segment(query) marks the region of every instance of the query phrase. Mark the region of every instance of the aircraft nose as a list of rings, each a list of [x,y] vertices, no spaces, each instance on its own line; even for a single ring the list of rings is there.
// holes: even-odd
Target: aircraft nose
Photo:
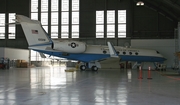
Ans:
[[[162,61],[168,60],[164,57],[164,56],[160,54],[160,55],[162,59]]]

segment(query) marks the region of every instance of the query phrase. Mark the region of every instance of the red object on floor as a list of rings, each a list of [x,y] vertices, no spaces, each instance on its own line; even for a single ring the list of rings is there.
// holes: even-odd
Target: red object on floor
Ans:
[[[151,76],[151,71],[149,66],[148,73],[148,78],[146,79],[152,79]]]
[[[142,71],[140,66],[139,69],[139,75],[138,79],[143,79],[142,75]]]

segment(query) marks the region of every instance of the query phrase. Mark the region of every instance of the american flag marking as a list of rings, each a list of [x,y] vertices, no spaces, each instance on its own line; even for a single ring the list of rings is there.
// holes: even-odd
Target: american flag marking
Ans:
[[[38,34],[38,30],[31,30],[32,32],[32,34]]]

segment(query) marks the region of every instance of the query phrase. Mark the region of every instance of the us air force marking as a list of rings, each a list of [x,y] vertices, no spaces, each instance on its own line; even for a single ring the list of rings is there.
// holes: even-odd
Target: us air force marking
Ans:
[[[72,42],[71,45],[72,48],[75,48],[76,47],[76,43]]]

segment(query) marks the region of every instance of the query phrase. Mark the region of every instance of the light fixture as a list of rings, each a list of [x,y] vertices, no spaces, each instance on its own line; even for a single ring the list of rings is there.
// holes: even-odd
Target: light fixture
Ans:
[[[140,1],[135,4],[138,6],[143,6],[144,4],[144,2]]]

